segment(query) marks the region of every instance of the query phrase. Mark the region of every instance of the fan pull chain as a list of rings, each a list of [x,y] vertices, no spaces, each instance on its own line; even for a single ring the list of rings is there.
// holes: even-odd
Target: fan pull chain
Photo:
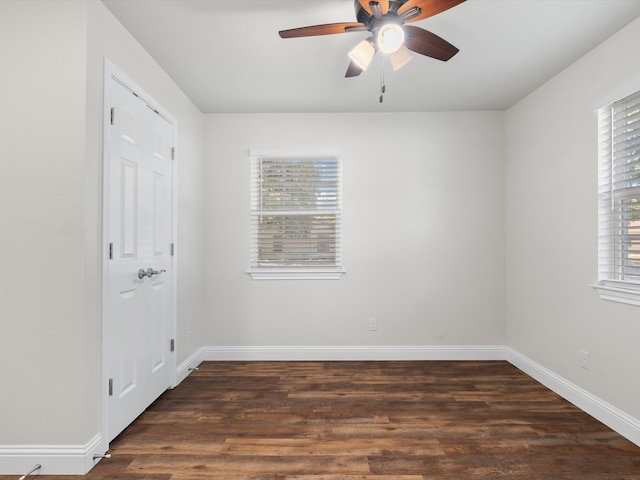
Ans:
[[[384,59],[382,55],[380,55],[381,62],[380,63],[380,70],[381,74],[380,79],[380,91],[381,91],[379,99],[379,103],[383,103],[384,98],[384,94],[386,90],[386,87],[384,79]]]

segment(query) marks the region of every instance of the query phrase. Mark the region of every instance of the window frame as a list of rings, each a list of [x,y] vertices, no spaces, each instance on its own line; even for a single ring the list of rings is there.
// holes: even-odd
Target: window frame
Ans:
[[[249,155],[251,164],[250,233],[250,245],[249,268],[248,272],[253,280],[339,280],[345,272],[342,263],[342,151],[338,148],[316,148],[312,149],[249,149]],[[337,180],[337,207],[333,210],[327,210],[329,215],[334,215],[337,229],[336,242],[336,258],[335,265],[328,266],[322,265],[292,266],[265,266],[259,265],[259,242],[257,236],[258,228],[257,223],[265,211],[261,209],[262,197],[259,185],[260,167],[261,159],[280,159],[285,160],[318,159],[335,158],[338,167]],[[271,215],[278,214],[295,216],[295,212],[275,209],[269,211]]]
[[[631,305],[640,306],[640,264],[629,265],[630,252],[638,249],[640,254],[640,220],[630,219],[630,216],[640,217],[640,139],[636,140],[640,134],[640,90],[604,106],[597,110],[598,122],[598,282],[593,286],[602,299]],[[625,107],[631,108],[626,116],[621,113]],[[620,128],[626,128],[622,135],[618,134]],[[631,151],[627,152],[629,141],[631,145]],[[630,261],[638,263],[637,258]],[[624,138],[616,141],[616,137]],[[638,222],[637,226],[631,223]]]

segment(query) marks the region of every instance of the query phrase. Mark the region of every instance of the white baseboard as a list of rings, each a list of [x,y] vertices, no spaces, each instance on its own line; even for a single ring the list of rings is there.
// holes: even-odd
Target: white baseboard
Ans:
[[[4,446],[0,444],[0,475],[23,475],[29,472],[37,465],[42,465],[34,475],[84,475],[95,466],[100,459],[94,460],[93,456],[105,453],[101,435],[98,435],[85,445],[29,445],[25,446],[17,445]]]
[[[199,348],[191,355],[177,367],[176,378],[176,386],[180,384],[189,374],[194,369],[203,361],[203,349]]]
[[[505,346],[462,346],[211,346],[203,348],[203,359],[209,361],[375,361],[408,360],[506,360]]]
[[[506,358],[509,362],[562,397],[640,447],[640,420],[634,418],[587,391],[567,380],[515,350],[507,347]]]

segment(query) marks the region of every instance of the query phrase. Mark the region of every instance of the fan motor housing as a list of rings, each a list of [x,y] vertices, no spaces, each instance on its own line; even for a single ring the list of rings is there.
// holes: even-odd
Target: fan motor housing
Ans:
[[[366,25],[369,30],[371,30],[376,22],[383,19],[387,22],[392,21],[398,22],[399,18],[396,11],[408,0],[390,0],[388,11],[381,19],[377,19],[363,7],[359,0],[354,0],[354,8],[357,21]],[[374,4],[378,2],[370,2]]]

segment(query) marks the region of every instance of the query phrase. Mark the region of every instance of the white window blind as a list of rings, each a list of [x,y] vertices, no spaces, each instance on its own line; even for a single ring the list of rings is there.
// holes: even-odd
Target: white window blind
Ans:
[[[335,150],[324,152],[252,152],[251,205],[251,273],[253,278],[339,278],[342,272],[341,259],[341,165],[339,153]]]
[[[635,291],[640,295],[640,91],[598,110],[599,132],[599,183],[598,187],[599,201],[599,287],[609,287],[613,290],[618,289],[627,297],[629,293]],[[624,303],[637,304],[638,299]]]

